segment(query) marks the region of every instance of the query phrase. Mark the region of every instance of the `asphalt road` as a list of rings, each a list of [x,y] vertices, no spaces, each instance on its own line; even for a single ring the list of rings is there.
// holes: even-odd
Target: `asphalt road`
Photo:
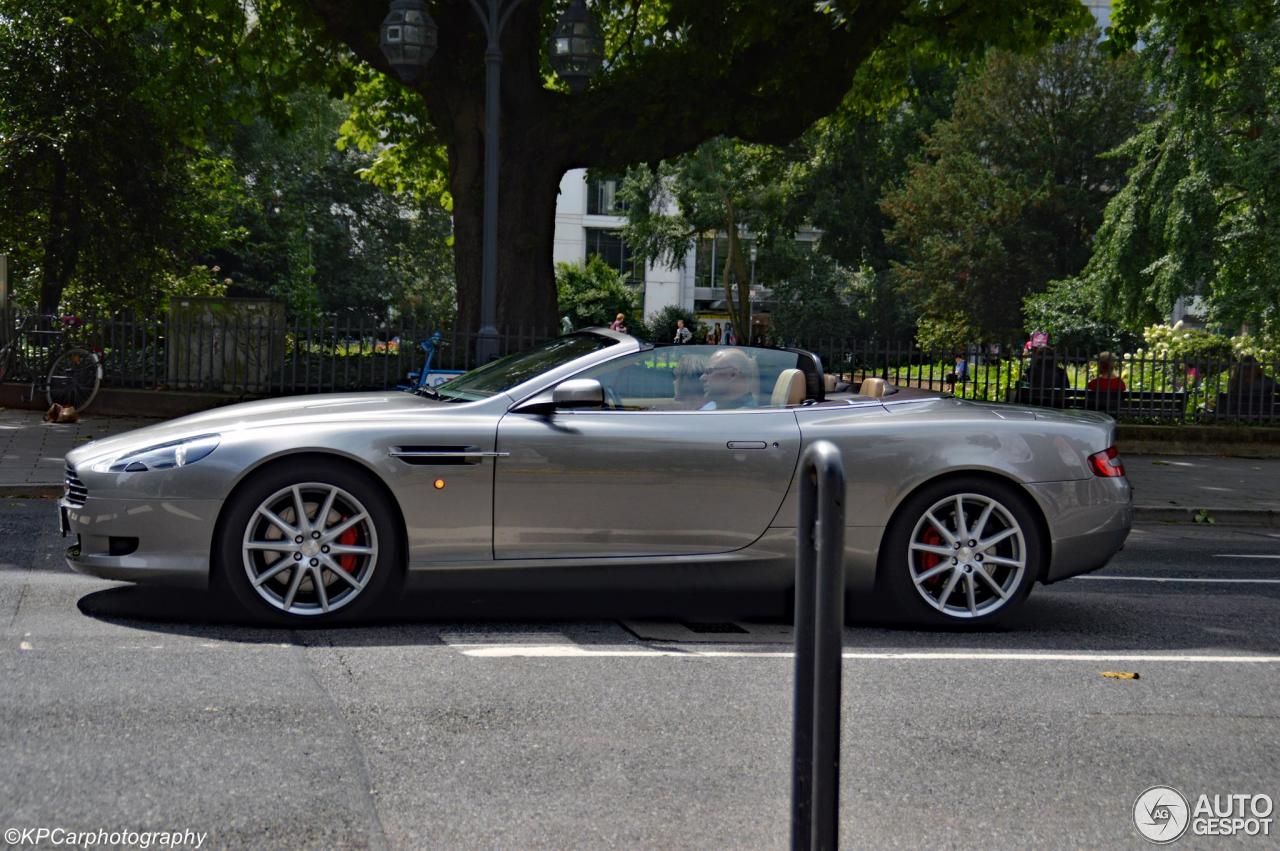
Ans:
[[[688,624],[622,622],[617,594],[548,599],[491,593],[414,598],[392,622],[340,630],[280,631],[230,623],[205,595],[133,588],[74,575],[62,564],[49,501],[4,501],[0,503],[0,827],[207,831],[206,847],[543,848],[783,848],[789,836],[791,658],[782,624],[743,625],[744,633]],[[1017,848],[1146,847],[1131,822],[1135,798],[1151,785],[1169,784],[1188,794],[1264,793],[1280,800],[1280,531],[1163,526],[1139,528],[1114,564],[1096,577],[1037,589],[1017,623],[997,633],[928,632],[855,623],[845,631],[841,845],[862,848]],[[1217,847],[1225,840],[1187,837],[1178,846]],[[1274,847],[1275,839],[1244,838],[1239,847]],[[1139,672],[1138,680],[1105,679],[1103,671]]]

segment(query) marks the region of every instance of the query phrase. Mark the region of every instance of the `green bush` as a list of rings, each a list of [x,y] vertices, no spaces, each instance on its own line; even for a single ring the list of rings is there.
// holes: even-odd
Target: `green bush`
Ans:
[[[677,320],[684,319],[685,327],[695,334],[693,338],[696,342],[696,332],[699,325],[699,321],[695,313],[675,305],[669,305],[660,311],[650,316],[646,324],[647,338],[656,343],[670,343],[674,341]]]
[[[641,293],[627,284],[625,275],[614,269],[598,256],[593,256],[585,263],[556,263],[556,281],[560,316],[568,316],[575,328],[609,325],[619,312],[625,315],[629,331],[638,332],[645,330],[639,311]]]

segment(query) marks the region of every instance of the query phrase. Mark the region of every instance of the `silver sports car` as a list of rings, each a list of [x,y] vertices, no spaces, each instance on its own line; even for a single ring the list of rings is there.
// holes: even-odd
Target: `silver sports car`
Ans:
[[[833,393],[818,358],[804,351],[750,347],[650,346],[624,334],[594,328],[562,337],[466,373],[433,391],[351,393],[265,400],[219,408],[88,444],[67,455],[66,491],[60,505],[63,530],[77,537],[67,556],[70,566],[90,575],[139,582],[223,585],[252,614],[280,622],[315,622],[366,615],[397,593],[408,575],[425,582],[458,570],[582,570],[626,584],[698,576],[724,587],[788,587],[793,579],[797,504],[795,476],[802,450],[813,440],[828,439],[841,450],[847,479],[845,559],[851,595],[878,594],[905,617],[937,623],[989,623],[1017,608],[1037,581],[1048,583],[1103,566],[1122,545],[1132,523],[1131,492],[1114,445],[1115,425],[1107,415],[971,403],[865,378],[855,392]]]

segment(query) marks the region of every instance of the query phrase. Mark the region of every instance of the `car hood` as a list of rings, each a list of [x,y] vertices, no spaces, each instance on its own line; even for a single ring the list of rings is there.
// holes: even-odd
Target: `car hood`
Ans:
[[[67,462],[75,466],[110,455],[120,454],[190,437],[215,433],[221,434],[248,429],[332,422],[336,420],[366,421],[453,404],[400,391],[324,394],[269,399],[229,405],[134,430],[86,444],[67,455]]]

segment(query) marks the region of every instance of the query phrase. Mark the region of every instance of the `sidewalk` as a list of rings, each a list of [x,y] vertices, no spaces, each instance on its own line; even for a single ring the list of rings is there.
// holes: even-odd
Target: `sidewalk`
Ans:
[[[1209,456],[1122,454],[1128,477],[1134,488],[1138,520],[1161,522],[1208,522],[1210,518],[1217,524],[1280,526],[1280,458],[1241,458]],[[61,495],[65,454],[85,442],[162,421],[155,418],[87,416],[78,423],[60,425],[43,423],[39,412],[0,408],[0,496],[48,497]]]
[[[65,470],[64,455],[86,442],[163,421],[155,418],[86,416],[73,425],[44,423],[40,412],[0,407],[0,496],[24,496],[28,497],[61,496]]]

